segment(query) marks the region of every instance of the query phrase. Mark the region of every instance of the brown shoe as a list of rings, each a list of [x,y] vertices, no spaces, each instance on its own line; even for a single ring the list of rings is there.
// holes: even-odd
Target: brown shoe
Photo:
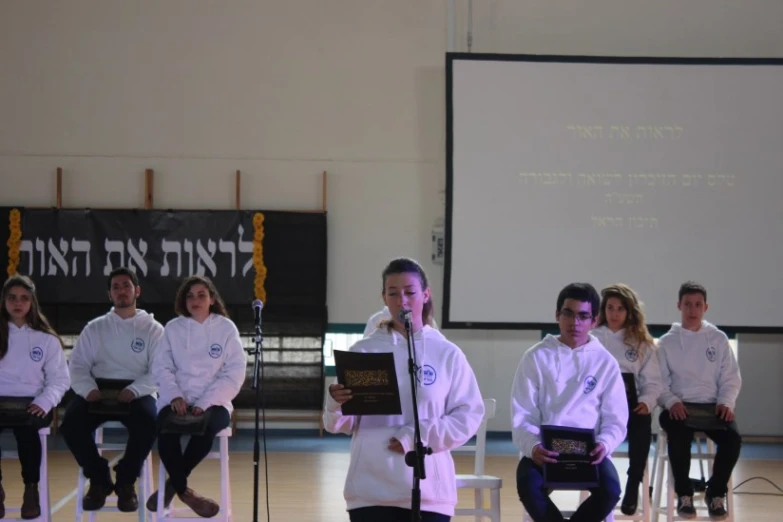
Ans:
[[[106,502],[106,498],[110,495],[113,490],[113,485],[109,483],[102,483],[91,479],[90,484],[87,492],[82,499],[82,508],[86,511],[95,511],[103,508]]]
[[[41,513],[39,500],[38,483],[26,483],[23,495],[23,502],[21,508],[21,517],[24,519],[34,519],[40,517]]]
[[[6,498],[6,495],[3,487],[1,483],[0,484],[0,519],[5,517],[5,512],[6,512],[4,503]]]
[[[201,496],[197,494],[190,488],[186,488],[184,492],[177,494],[178,498],[199,516],[205,518],[211,518],[218,514],[220,507],[215,501]]]
[[[117,507],[120,512],[134,512],[138,510],[138,497],[135,488],[135,484],[118,484],[114,487],[117,494]]]
[[[171,484],[169,480],[165,481],[164,503],[164,507],[169,507],[176,493]],[[158,495],[159,491],[155,491],[148,499],[146,503],[146,509],[154,513],[157,509]]]

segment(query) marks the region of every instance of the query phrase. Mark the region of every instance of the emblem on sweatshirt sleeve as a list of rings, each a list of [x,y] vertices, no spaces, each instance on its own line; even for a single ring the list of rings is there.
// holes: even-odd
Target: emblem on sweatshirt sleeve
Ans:
[[[595,388],[597,384],[597,379],[593,376],[591,375],[586,378],[584,382],[584,393],[587,394],[593,391]]]
[[[131,342],[131,347],[134,353],[139,353],[143,351],[145,347],[145,343],[143,339],[138,337]]]
[[[707,359],[711,362],[715,362],[716,358],[716,350],[713,346],[709,346],[706,351],[706,355]]]
[[[424,385],[431,385],[435,383],[437,376],[435,369],[429,365],[423,365],[419,370],[419,381]]]
[[[209,356],[215,359],[219,358],[221,355],[223,350],[221,345],[217,344],[212,344],[209,349]]]
[[[30,351],[30,355],[31,359],[35,362],[40,362],[43,358],[43,351],[41,347],[36,346]]]

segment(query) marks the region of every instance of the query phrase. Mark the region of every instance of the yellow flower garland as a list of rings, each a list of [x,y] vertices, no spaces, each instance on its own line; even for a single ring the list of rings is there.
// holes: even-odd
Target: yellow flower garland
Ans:
[[[264,215],[260,212],[256,212],[253,217],[254,236],[253,239],[253,263],[256,274],[254,280],[254,290],[255,298],[260,300],[266,304],[266,292],[264,286],[267,273],[267,269],[263,262]]]
[[[16,274],[19,263],[21,239],[22,238],[21,227],[21,212],[17,209],[12,209],[9,214],[9,228],[10,234],[7,242],[8,250],[8,257],[7,274],[10,277]]]

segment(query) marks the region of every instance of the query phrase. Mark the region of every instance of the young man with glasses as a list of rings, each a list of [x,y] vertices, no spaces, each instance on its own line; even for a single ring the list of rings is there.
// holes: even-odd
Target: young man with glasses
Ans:
[[[552,501],[544,484],[543,465],[556,462],[558,454],[543,447],[540,426],[547,425],[594,430],[596,444],[590,453],[593,465],[598,466],[599,484],[571,518],[570,522],[601,522],[612,512],[620,498],[621,488],[617,471],[607,456],[625,439],[628,411],[624,384],[617,361],[589,332],[594,327],[599,310],[599,294],[591,284],[573,283],[565,287],[557,298],[556,317],[559,327],[559,335],[548,335],[524,354],[514,378],[511,401],[512,411],[512,437],[522,456],[517,469],[517,487],[519,496],[529,516],[536,522],[563,520],[562,514]]]

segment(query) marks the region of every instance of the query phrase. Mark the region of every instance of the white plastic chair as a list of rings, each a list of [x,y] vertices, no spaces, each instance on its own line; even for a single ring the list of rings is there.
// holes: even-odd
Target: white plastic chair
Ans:
[[[31,520],[36,520],[42,522],[51,522],[51,503],[48,473],[48,456],[47,439],[50,432],[50,428],[46,427],[38,430],[42,448],[42,456],[40,468],[39,499],[41,514],[38,518]],[[3,520],[7,521],[22,522],[31,522],[21,518],[21,507],[6,507],[6,516]],[[18,452],[4,450],[2,454],[2,459],[18,459]],[[13,518],[8,516],[9,513],[20,513],[20,518]]]
[[[655,458],[657,465],[655,476],[654,496],[653,501],[654,522],[658,522],[660,514],[666,515],[666,522],[682,521],[686,520],[707,521],[715,520],[707,515],[700,515],[699,511],[707,511],[707,507],[704,503],[704,493],[696,492],[694,496],[694,506],[698,516],[689,518],[678,516],[676,512],[677,504],[676,494],[674,490],[674,480],[668,456],[667,437],[665,430],[661,429],[658,434],[658,438],[655,453]],[[711,474],[715,455],[715,445],[703,432],[696,432],[694,436],[697,447],[697,454],[690,460],[698,462],[701,467],[706,459],[709,474]],[[734,510],[733,475],[729,480],[727,487],[727,499],[726,508],[729,514],[723,520],[727,522],[734,522]],[[662,499],[663,477],[666,473],[668,481],[666,491],[666,505],[661,505]],[[707,451],[703,453],[701,443],[706,440]]]
[[[216,516],[209,519],[224,522],[232,522],[231,495],[229,469],[229,460],[228,439],[232,434],[231,428],[226,428],[217,433],[216,437],[219,442],[219,452],[211,451],[205,459],[220,459],[220,482],[221,486],[220,509]],[[175,508],[176,495],[168,508],[164,507],[166,472],[163,462],[161,460],[159,467],[157,506],[155,518],[157,522],[173,521],[178,522],[202,522],[203,518],[196,516],[175,516],[182,513],[193,515],[191,508]]]
[[[83,497],[86,493],[88,479],[84,476],[83,469],[79,467],[76,501],[76,522],[82,522],[85,513],[89,522],[95,522],[98,512],[120,512],[116,506],[117,496],[109,496],[106,500],[107,504],[98,510],[90,511],[85,511],[82,506]],[[148,517],[145,501],[152,494],[153,486],[153,467],[151,454],[149,453],[143,465],[141,475],[138,480],[138,496],[139,500],[138,517],[139,522],[146,522]],[[103,427],[113,428],[125,426],[120,422],[110,421],[97,428],[95,432],[95,440],[100,456],[105,451],[124,451],[127,444],[109,443],[103,443]]]
[[[496,400],[492,398],[484,400],[485,413],[476,435],[476,445],[464,446],[454,449],[451,453],[467,453],[474,454],[474,474],[456,474],[457,489],[474,489],[474,506],[470,508],[457,508],[454,516],[474,516],[476,522],[481,522],[483,517],[487,517],[493,522],[500,522],[500,490],[502,486],[502,479],[498,477],[484,474],[484,463],[486,451],[486,436],[488,420],[495,417],[496,410]],[[490,508],[484,508],[484,490],[489,490]]]
[[[648,462],[644,472],[641,488],[641,510],[637,509],[637,512],[633,515],[626,515],[618,512],[613,515],[613,519],[619,521],[651,522],[652,514],[652,505],[650,499],[650,484],[651,480],[649,470],[650,466]],[[628,452],[614,452],[611,458],[629,458]],[[619,502],[615,510],[617,512],[620,508]]]

